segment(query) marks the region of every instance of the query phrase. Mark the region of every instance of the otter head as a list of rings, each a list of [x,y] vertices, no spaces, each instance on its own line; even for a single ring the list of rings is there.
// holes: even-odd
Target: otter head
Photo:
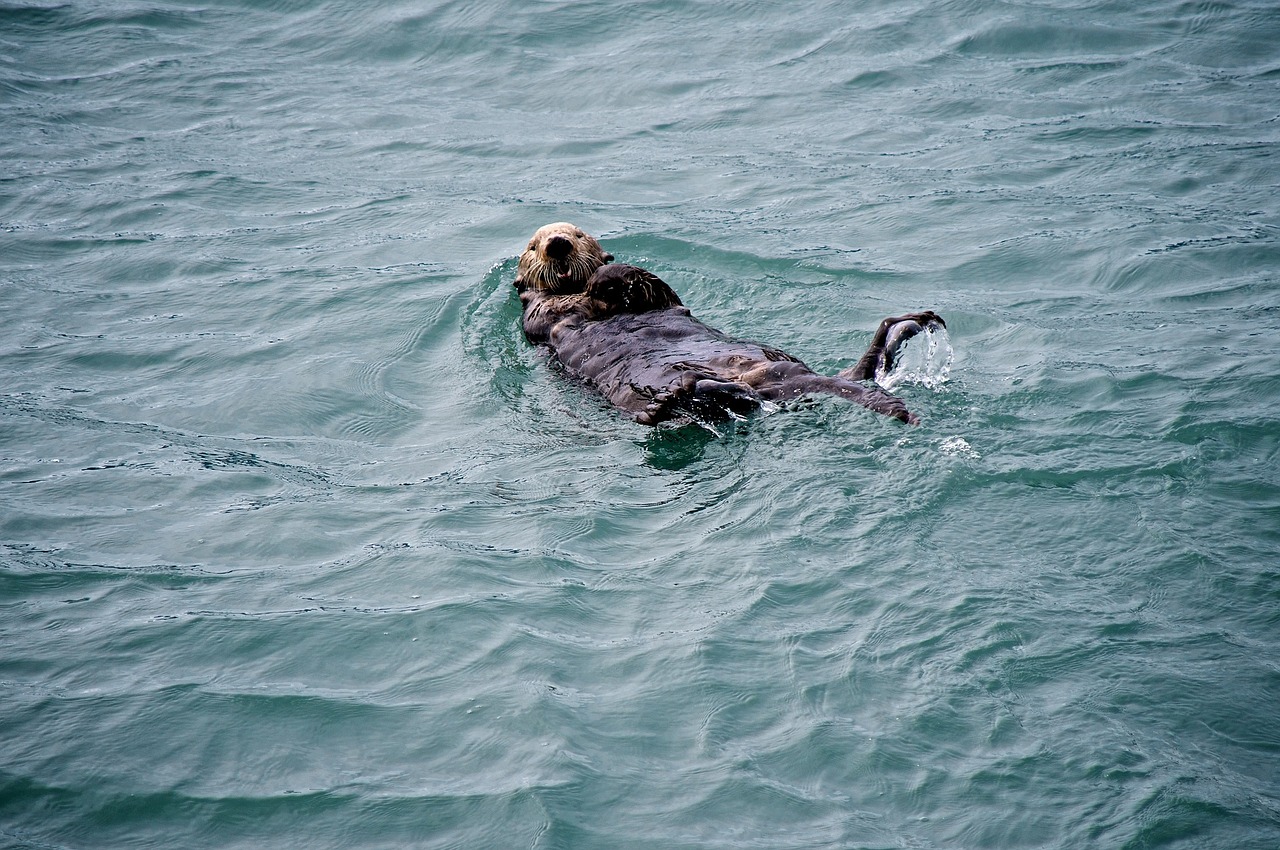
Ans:
[[[587,281],[598,268],[613,261],[613,256],[605,252],[594,238],[576,226],[565,221],[546,225],[537,230],[520,257],[515,285],[518,291],[532,290],[552,294],[573,294],[583,292]]]

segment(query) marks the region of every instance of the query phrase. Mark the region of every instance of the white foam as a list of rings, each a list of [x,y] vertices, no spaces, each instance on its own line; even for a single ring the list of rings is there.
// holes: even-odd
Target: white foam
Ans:
[[[969,458],[972,459],[978,459],[980,455],[966,440],[958,436],[952,436],[943,441],[939,447],[940,451],[944,454]]]

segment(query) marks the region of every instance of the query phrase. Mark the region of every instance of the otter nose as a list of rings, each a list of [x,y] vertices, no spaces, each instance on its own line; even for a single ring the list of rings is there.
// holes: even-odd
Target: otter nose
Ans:
[[[559,260],[563,259],[569,255],[573,248],[572,242],[566,237],[562,235],[554,235],[547,242],[545,246],[545,251],[548,256],[555,260]]]

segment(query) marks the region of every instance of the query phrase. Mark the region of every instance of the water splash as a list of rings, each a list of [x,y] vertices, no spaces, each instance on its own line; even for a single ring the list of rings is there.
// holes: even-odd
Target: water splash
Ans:
[[[978,460],[980,456],[965,439],[959,436],[953,436],[944,440],[939,446],[939,450],[946,455],[961,457]]]
[[[938,389],[947,379],[955,356],[946,329],[929,327],[906,342],[899,351],[892,368],[885,370],[877,369],[875,380],[884,389],[892,391],[895,387],[908,384],[918,384],[931,389]]]

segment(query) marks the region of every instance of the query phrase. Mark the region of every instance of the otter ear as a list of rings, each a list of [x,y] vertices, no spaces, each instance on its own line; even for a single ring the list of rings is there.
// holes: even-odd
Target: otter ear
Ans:
[[[614,256],[606,252],[603,257],[605,263],[612,263],[614,260]]]

